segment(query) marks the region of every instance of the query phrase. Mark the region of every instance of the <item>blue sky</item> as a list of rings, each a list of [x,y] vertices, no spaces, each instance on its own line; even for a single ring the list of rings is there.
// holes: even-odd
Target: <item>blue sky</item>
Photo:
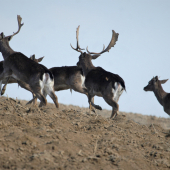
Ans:
[[[42,62],[48,68],[59,66],[71,66],[77,64],[79,53],[71,49],[70,42],[74,47],[76,44],[76,28],[80,24],[79,40],[80,46],[85,49],[88,45],[90,51],[101,52],[104,43],[106,47],[110,41],[112,33],[112,29],[119,33],[119,38],[114,48],[111,49],[109,53],[104,53],[97,59],[93,61],[93,65],[102,67],[106,70],[120,75],[125,80],[127,91],[122,94],[119,101],[119,105],[120,111],[139,113],[146,115],[152,115],[164,117],[168,117],[152,92],[147,92],[143,91],[143,87],[147,85],[149,80],[154,76],[159,75],[161,80],[170,78],[169,64],[170,62],[170,53],[169,44],[170,36],[169,32],[170,24],[170,0],[120,0],[108,0],[104,1],[98,0],[88,0],[84,1],[78,0],[70,0],[58,1],[50,0],[46,1],[42,0],[33,1],[27,0],[10,0],[6,1],[1,1],[0,10],[0,32],[4,32],[5,36],[10,35],[17,30],[17,15],[21,15],[23,19],[24,25],[18,35],[14,36],[10,43],[11,48],[16,51],[20,51],[27,56],[34,54],[38,57],[46,56]],[[56,92],[60,103],[77,105],[87,107],[88,103],[86,96],[73,91],[72,95],[68,89],[67,91]],[[8,85],[5,95],[15,98],[30,100],[32,97],[31,93],[14,85]],[[95,97],[95,103],[100,105],[104,109],[112,109],[102,98]],[[170,92],[170,80],[162,86],[166,92]],[[53,102],[48,96],[48,102]],[[0,53],[1,61],[3,59]]]

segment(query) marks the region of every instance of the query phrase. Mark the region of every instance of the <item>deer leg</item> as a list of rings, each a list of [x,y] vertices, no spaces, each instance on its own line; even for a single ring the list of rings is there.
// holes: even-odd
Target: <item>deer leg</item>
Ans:
[[[91,101],[89,106],[90,112],[91,115],[91,111],[95,113],[96,113],[95,110],[95,109],[92,105],[91,103],[95,104],[94,103],[94,96],[93,98],[92,96]],[[88,96],[87,95],[87,97],[88,97]]]
[[[37,98],[35,94],[33,93],[32,93],[34,101],[33,99],[33,105],[36,106],[37,104]]]
[[[2,79],[0,82],[0,89],[1,91],[2,83]]]
[[[5,93],[6,87],[9,81],[10,77],[8,77],[6,82],[1,91],[1,95],[3,95]]]
[[[12,71],[10,70],[4,70],[0,75],[0,81],[1,79],[0,85],[1,95],[3,95],[6,89],[6,86],[9,80],[11,75],[12,75]],[[1,91],[1,88],[3,79],[6,78],[7,76],[7,79],[6,83]]]
[[[112,107],[112,113],[110,119],[114,119],[118,114],[119,106],[118,103],[116,107],[114,107],[116,106]]]
[[[89,94],[88,95],[88,99],[89,105],[91,105],[95,108],[99,110],[103,110],[102,109],[99,105],[95,105],[92,101],[92,98],[95,97]]]
[[[31,104],[34,100],[35,99],[37,98],[36,94],[34,97],[33,95],[33,99],[26,103],[26,105]]]
[[[33,102],[33,100],[37,97],[41,102],[39,106],[39,107],[46,106],[47,105],[47,101],[45,97],[43,95],[41,91],[42,91],[42,90],[39,84],[34,84],[34,85],[30,87],[33,92],[35,95],[35,96],[32,100],[27,103],[29,103]]]
[[[55,104],[56,107],[59,108],[58,98],[57,97],[53,91],[52,91],[49,93],[48,94],[52,99]]]
[[[81,84],[77,84],[76,87],[74,84],[69,86],[71,86],[71,90],[72,89],[77,92],[84,94],[86,94],[88,98],[88,96],[87,89],[83,87],[82,86]],[[89,104],[89,106],[90,112],[92,110],[95,114],[95,108],[91,106],[93,105],[91,104]],[[92,101],[90,102],[94,103],[94,97],[92,97]]]
[[[36,95],[37,97],[41,102],[39,106],[40,107],[48,105],[47,104],[47,100],[46,99],[42,94],[38,93]]]
[[[92,110],[95,114],[96,113],[95,110],[94,106],[93,108],[92,106]],[[91,100],[92,102],[93,104],[94,102],[94,98],[93,96]]]
[[[55,93],[53,89],[53,85],[52,87],[48,86],[45,86],[47,87],[43,89],[43,97],[44,95],[46,99],[47,93],[49,95],[55,104],[56,107],[59,108],[59,105],[57,95],[56,97]],[[41,103],[40,104],[41,106]]]
[[[43,95],[46,99],[47,96],[47,92],[46,94],[45,90],[43,90]],[[42,105],[42,102],[40,102],[40,105]]]
[[[110,104],[108,105],[112,106],[112,113],[110,119],[112,118],[113,119],[118,115],[119,107],[118,103],[113,100],[111,96],[107,97],[109,96],[103,96],[103,97],[107,104]]]

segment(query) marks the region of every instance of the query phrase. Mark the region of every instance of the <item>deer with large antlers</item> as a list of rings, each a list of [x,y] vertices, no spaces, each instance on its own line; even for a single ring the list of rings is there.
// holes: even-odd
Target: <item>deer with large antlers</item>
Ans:
[[[86,95],[87,97],[87,90],[84,84],[85,78],[84,74],[83,73],[82,69],[76,66],[64,66],[62,67],[53,67],[49,69],[53,75],[54,77],[54,90],[57,91],[65,90],[70,89],[70,91],[74,90],[75,91]],[[46,93],[43,93],[44,97],[46,97]],[[35,99],[28,103],[32,103],[30,102],[37,100]],[[94,98],[91,100],[94,101]],[[94,107],[93,110],[95,113]]]
[[[34,97],[35,97],[35,93],[34,95],[33,93],[27,84],[21,81],[14,79],[16,78],[10,77],[6,77],[8,78],[5,78],[1,80],[0,81],[0,88],[1,92],[0,92],[2,96],[4,94],[6,90],[7,84],[18,83],[19,86],[31,92],[33,96]],[[34,60],[33,61],[37,62],[37,63],[42,61],[44,57],[41,57],[37,59],[35,58],[35,54],[31,56],[30,55],[30,59]],[[0,75],[3,74],[4,69],[3,66],[3,61],[1,61],[0,64]],[[34,100],[34,104],[35,106],[37,102]],[[3,88],[1,89],[2,84],[4,84]]]
[[[22,18],[18,15],[17,17],[18,23],[18,31],[9,36],[4,36],[3,32],[0,35],[0,52],[1,52],[4,59],[3,65],[4,71],[3,69],[3,74],[0,75],[0,80],[1,80],[7,77],[11,77],[15,78],[17,80],[22,82],[27,85],[31,92],[33,92],[35,95],[41,102],[40,106],[46,105],[47,104],[47,100],[46,99],[43,95],[43,91],[45,91],[52,99],[57,107],[59,107],[58,101],[57,97],[54,92],[54,79],[52,73],[44,66],[39,64],[27,57],[23,54],[19,52],[15,52],[9,45],[9,41],[13,38],[12,37],[19,33],[20,30],[23,25],[21,22]]]
[[[169,115],[170,115],[170,93],[166,93],[163,89],[161,85],[162,84],[166,83],[169,80],[167,79],[163,80],[159,80],[157,75],[156,77],[154,77],[151,79],[146,87],[144,87],[144,91],[153,91],[158,101],[163,107],[165,112]]]
[[[87,53],[85,52],[83,53],[81,48],[80,48],[78,40],[79,32],[79,27],[78,27],[76,32],[77,46],[76,48],[71,47],[75,50],[81,53],[79,57],[79,61],[78,61],[77,65],[82,68],[83,72],[85,76],[85,87],[87,88],[88,94],[88,103],[97,109],[101,110],[102,109],[100,106],[96,105],[92,102],[92,97],[96,96],[95,95],[103,97],[106,102],[112,107],[112,113],[110,118],[114,118],[117,116],[119,109],[118,101],[120,96],[123,92],[124,89],[125,91],[125,85],[124,81],[119,75],[106,71],[102,68],[100,67],[96,67],[93,65],[91,60],[94,59],[98,58],[101,54],[110,50],[115,44],[118,39],[118,33],[116,33],[113,29],[112,33],[112,37],[111,41],[106,49],[105,48],[104,46],[103,50],[99,53],[89,52],[87,47]]]

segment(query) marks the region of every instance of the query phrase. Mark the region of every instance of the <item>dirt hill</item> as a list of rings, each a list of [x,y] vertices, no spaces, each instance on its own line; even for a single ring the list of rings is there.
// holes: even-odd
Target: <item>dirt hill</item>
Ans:
[[[89,114],[89,109],[75,106],[68,106],[60,104],[60,109],[56,109],[54,105],[49,103],[46,107],[41,108],[30,106],[25,106],[26,101],[20,101],[9,98],[1,97],[0,100],[0,169],[26,169],[24,170],[33,169],[37,170],[42,169],[55,170],[53,169],[68,170],[74,170],[78,169],[83,170],[107,170],[111,169],[118,170],[162,170],[170,169],[170,119],[160,118],[152,116],[143,116],[139,114],[125,113],[120,113],[113,121],[106,117],[111,115],[111,111],[104,110],[101,112],[97,112],[101,115]]]

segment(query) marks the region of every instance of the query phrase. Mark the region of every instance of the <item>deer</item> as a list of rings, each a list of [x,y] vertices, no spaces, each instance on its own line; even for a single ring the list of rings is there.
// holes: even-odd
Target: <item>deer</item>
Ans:
[[[66,90],[70,89],[70,90],[72,94],[72,90],[73,90],[80,93],[85,94],[87,97],[87,90],[84,84],[85,79],[85,75],[84,77],[82,69],[76,66],[64,66],[60,67],[53,67],[49,69],[53,75],[54,77],[54,90],[57,91]],[[95,112],[94,108],[93,107],[92,111]],[[46,94],[42,94],[44,95],[45,98],[46,96]],[[30,102],[34,101],[38,99],[35,99]],[[94,97],[92,100],[94,101]]]
[[[95,108],[99,110],[103,110],[102,109],[99,105],[95,105],[92,101],[92,98],[96,95],[102,97],[105,101],[106,103],[112,107],[112,113],[110,118],[113,119],[118,115],[119,107],[118,102],[119,98],[125,89],[126,92],[125,82],[118,74],[114,74],[105,70],[101,67],[95,67],[92,62],[92,59],[97,59],[102,53],[109,52],[109,51],[116,43],[119,34],[112,30],[112,38],[109,44],[105,50],[105,45],[100,53],[90,52],[88,50],[88,45],[86,49],[87,53],[81,51],[84,50],[80,48],[78,39],[79,33],[79,25],[78,28],[77,27],[76,32],[77,47],[75,48],[70,44],[73,50],[74,50],[81,53],[79,57],[79,61],[77,62],[77,66],[83,69],[83,73],[85,76],[85,87],[87,88],[88,96],[88,102],[91,108],[91,105]]]
[[[9,81],[8,78],[8,77],[2,80],[0,80],[0,85],[1,95],[3,95],[5,93],[7,84],[18,83],[18,87],[19,86],[27,90],[33,92],[28,88],[27,89],[27,85],[25,83],[15,79],[13,77],[9,77]],[[31,59],[36,62],[37,62],[37,63],[42,61],[44,57],[41,57],[37,59],[35,58],[35,54],[34,54],[30,56],[30,60]],[[4,69],[3,68],[3,61],[1,61],[0,64],[0,74],[2,74]],[[5,84],[2,89],[1,91],[1,85],[4,84]],[[36,105],[36,101],[34,99],[34,105]],[[33,98],[35,96],[32,92]]]
[[[167,82],[169,80],[167,79],[163,80],[159,80],[158,77],[159,76],[156,76],[154,77],[149,81],[147,86],[145,88],[144,86],[144,91],[153,91],[158,101],[163,107],[164,111],[170,116],[170,93],[165,92],[163,89],[161,84],[163,84]]]
[[[13,37],[20,32],[20,30],[23,25],[23,23],[21,24],[22,19],[19,14],[18,16],[17,14],[18,28],[17,32],[13,33],[12,35],[6,36],[5,36],[3,32],[0,35],[0,51],[2,54],[4,60],[3,63],[3,68],[4,68],[3,72],[0,76],[0,80],[1,80],[8,77],[7,82],[7,84],[10,78],[11,77],[19,81],[24,83],[28,90],[35,94],[35,98],[36,96],[41,102],[39,106],[40,107],[45,106],[47,105],[47,101],[43,94],[44,91],[51,97],[54,103],[57,108],[59,107],[58,100],[58,99],[54,92],[54,78],[51,72],[44,66],[35,62],[20,52],[15,51],[10,47],[9,42],[12,38]]]

